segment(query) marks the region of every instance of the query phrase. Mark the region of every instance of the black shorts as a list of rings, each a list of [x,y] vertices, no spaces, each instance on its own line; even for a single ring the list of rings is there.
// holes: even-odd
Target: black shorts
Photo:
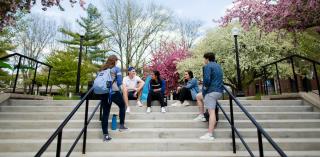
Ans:
[[[134,95],[135,91],[132,91],[128,92],[128,100],[137,100],[137,97],[134,97]],[[136,96],[137,96],[137,95],[136,94]]]

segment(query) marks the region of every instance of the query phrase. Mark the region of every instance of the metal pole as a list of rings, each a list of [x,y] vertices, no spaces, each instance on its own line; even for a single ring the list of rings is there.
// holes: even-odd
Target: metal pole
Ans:
[[[77,73],[76,88],[76,94],[80,95],[79,89],[80,83],[81,66],[82,56],[82,49],[84,36],[81,35],[80,38],[80,47],[78,59],[78,64]]]
[[[34,86],[34,85],[36,81],[36,77],[38,65],[38,61],[36,64],[36,67],[34,72],[34,76],[32,81],[31,94],[32,95],[33,94]]]
[[[238,89],[237,94],[237,96],[244,96],[244,94],[242,90],[241,75],[241,71],[239,63],[239,53],[238,46],[237,35],[234,35],[235,46],[236,58],[237,74],[237,89],[238,87],[237,91]]]
[[[84,124],[84,128],[83,143],[82,154],[85,154],[86,152],[86,146],[87,132],[88,118],[88,111],[89,101],[90,100],[86,99],[85,114]]]
[[[17,67],[17,71],[15,80],[13,88],[13,93],[15,93],[17,81],[18,81],[19,72],[20,68],[21,62],[22,57],[20,55],[19,60]]]
[[[235,155],[236,151],[236,145],[235,138],[234,123],[233,108],[232,98],[233,97],[229,96],[230,111],[231,121],[232,135],[233,152]]]
[[[56,157],[60,157],[61,150],[62,136],[62,130],[61,130],[58,135],[57,143],[56,156]]]
[[[100,103],[100,111],[99,118],[101,122],[102,120],[102,115],[103,117],[102,113],[103,115],[102,108],[102,103]]]
[[[320,88],[319,80],[317,72],[316,65],[317,64],[313,63],[313,67],[315,72],[314,71],[316,80],[318,91],[319,93],[318,93],[320,97]]]
[[[294,77],[296,89],[297,94],[299,92],[298,83],[297,74],[296,76],[295,69],[293,59],[293,57],[290,57],[291,65],[292,65],[292,69]]]
[[[47,93],[49,82],[51,71],[51,67],[49,67],[48,78],[47,79],[46,90],[45,94],[47,95]]]
[[[259,129],[257,130],[258,136],[259,150],[260,157],[264,157],[263,147],[262,136],[260,130]]]
[[[266,67],[264,67],[263,70],[264,80],[263,81],[264,87],[264,91],[265,95],[268,95],[267,82],[266,84],[267,78],[266,71]]]
[[[282,93],[281,86],[279,74],[278,67],[277,63],[275,64],[276,66],[277,78],[279,87],[279,91],[281,95]]]

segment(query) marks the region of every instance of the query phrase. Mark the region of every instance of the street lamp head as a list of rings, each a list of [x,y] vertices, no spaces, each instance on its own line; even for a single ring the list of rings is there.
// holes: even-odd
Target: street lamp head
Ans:
[[[240,33],[240,29],[236,27],[233,27],[232,30],[232,35],[234,36],[238,36]]]

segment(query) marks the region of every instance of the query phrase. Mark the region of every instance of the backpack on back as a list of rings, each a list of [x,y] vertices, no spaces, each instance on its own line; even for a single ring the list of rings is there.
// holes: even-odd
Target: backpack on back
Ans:
[[[95,95],[96,94],[102,94],[111,93],[112,91],[112,85],[114,80],[116,80],[112,77],[112,73],[111,69],[107,69],[98,73],[98,74],[95,80],[94,81],[93,86]]]

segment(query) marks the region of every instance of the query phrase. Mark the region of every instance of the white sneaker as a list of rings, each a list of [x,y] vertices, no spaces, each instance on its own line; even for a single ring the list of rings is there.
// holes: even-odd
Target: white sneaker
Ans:
[[[137,105],[140,107],[143,107],[143,103],[142,105],[141,101],[137,101]]]
[[[175,102],[177,103],[172,104],[172,106],[176,106],[177,107],[182,106],[181,102],[179,101]]]
[[[199,114],[195,119],[192,120],[196,121],[200,121],[205,122],[206,120],[206,119],[203,114]]]
[[[199,138],[202,140],[209,140],[210,141],[215,139],[212,134],[213,133],[207,133]]]
[[[126,112],[126,113],[130,113],[131,112],[130,107],[127,107]]]
[[[151,107],[147,107],[147,111],[145,112],[150,113],[151,111]]]
[[[166,111],[165,107],[161,107],[161,112],[163,113],[167,112]]]
[[[190,106],[190,103],[188,101],[184,101],[182,104],[182,106]]]

